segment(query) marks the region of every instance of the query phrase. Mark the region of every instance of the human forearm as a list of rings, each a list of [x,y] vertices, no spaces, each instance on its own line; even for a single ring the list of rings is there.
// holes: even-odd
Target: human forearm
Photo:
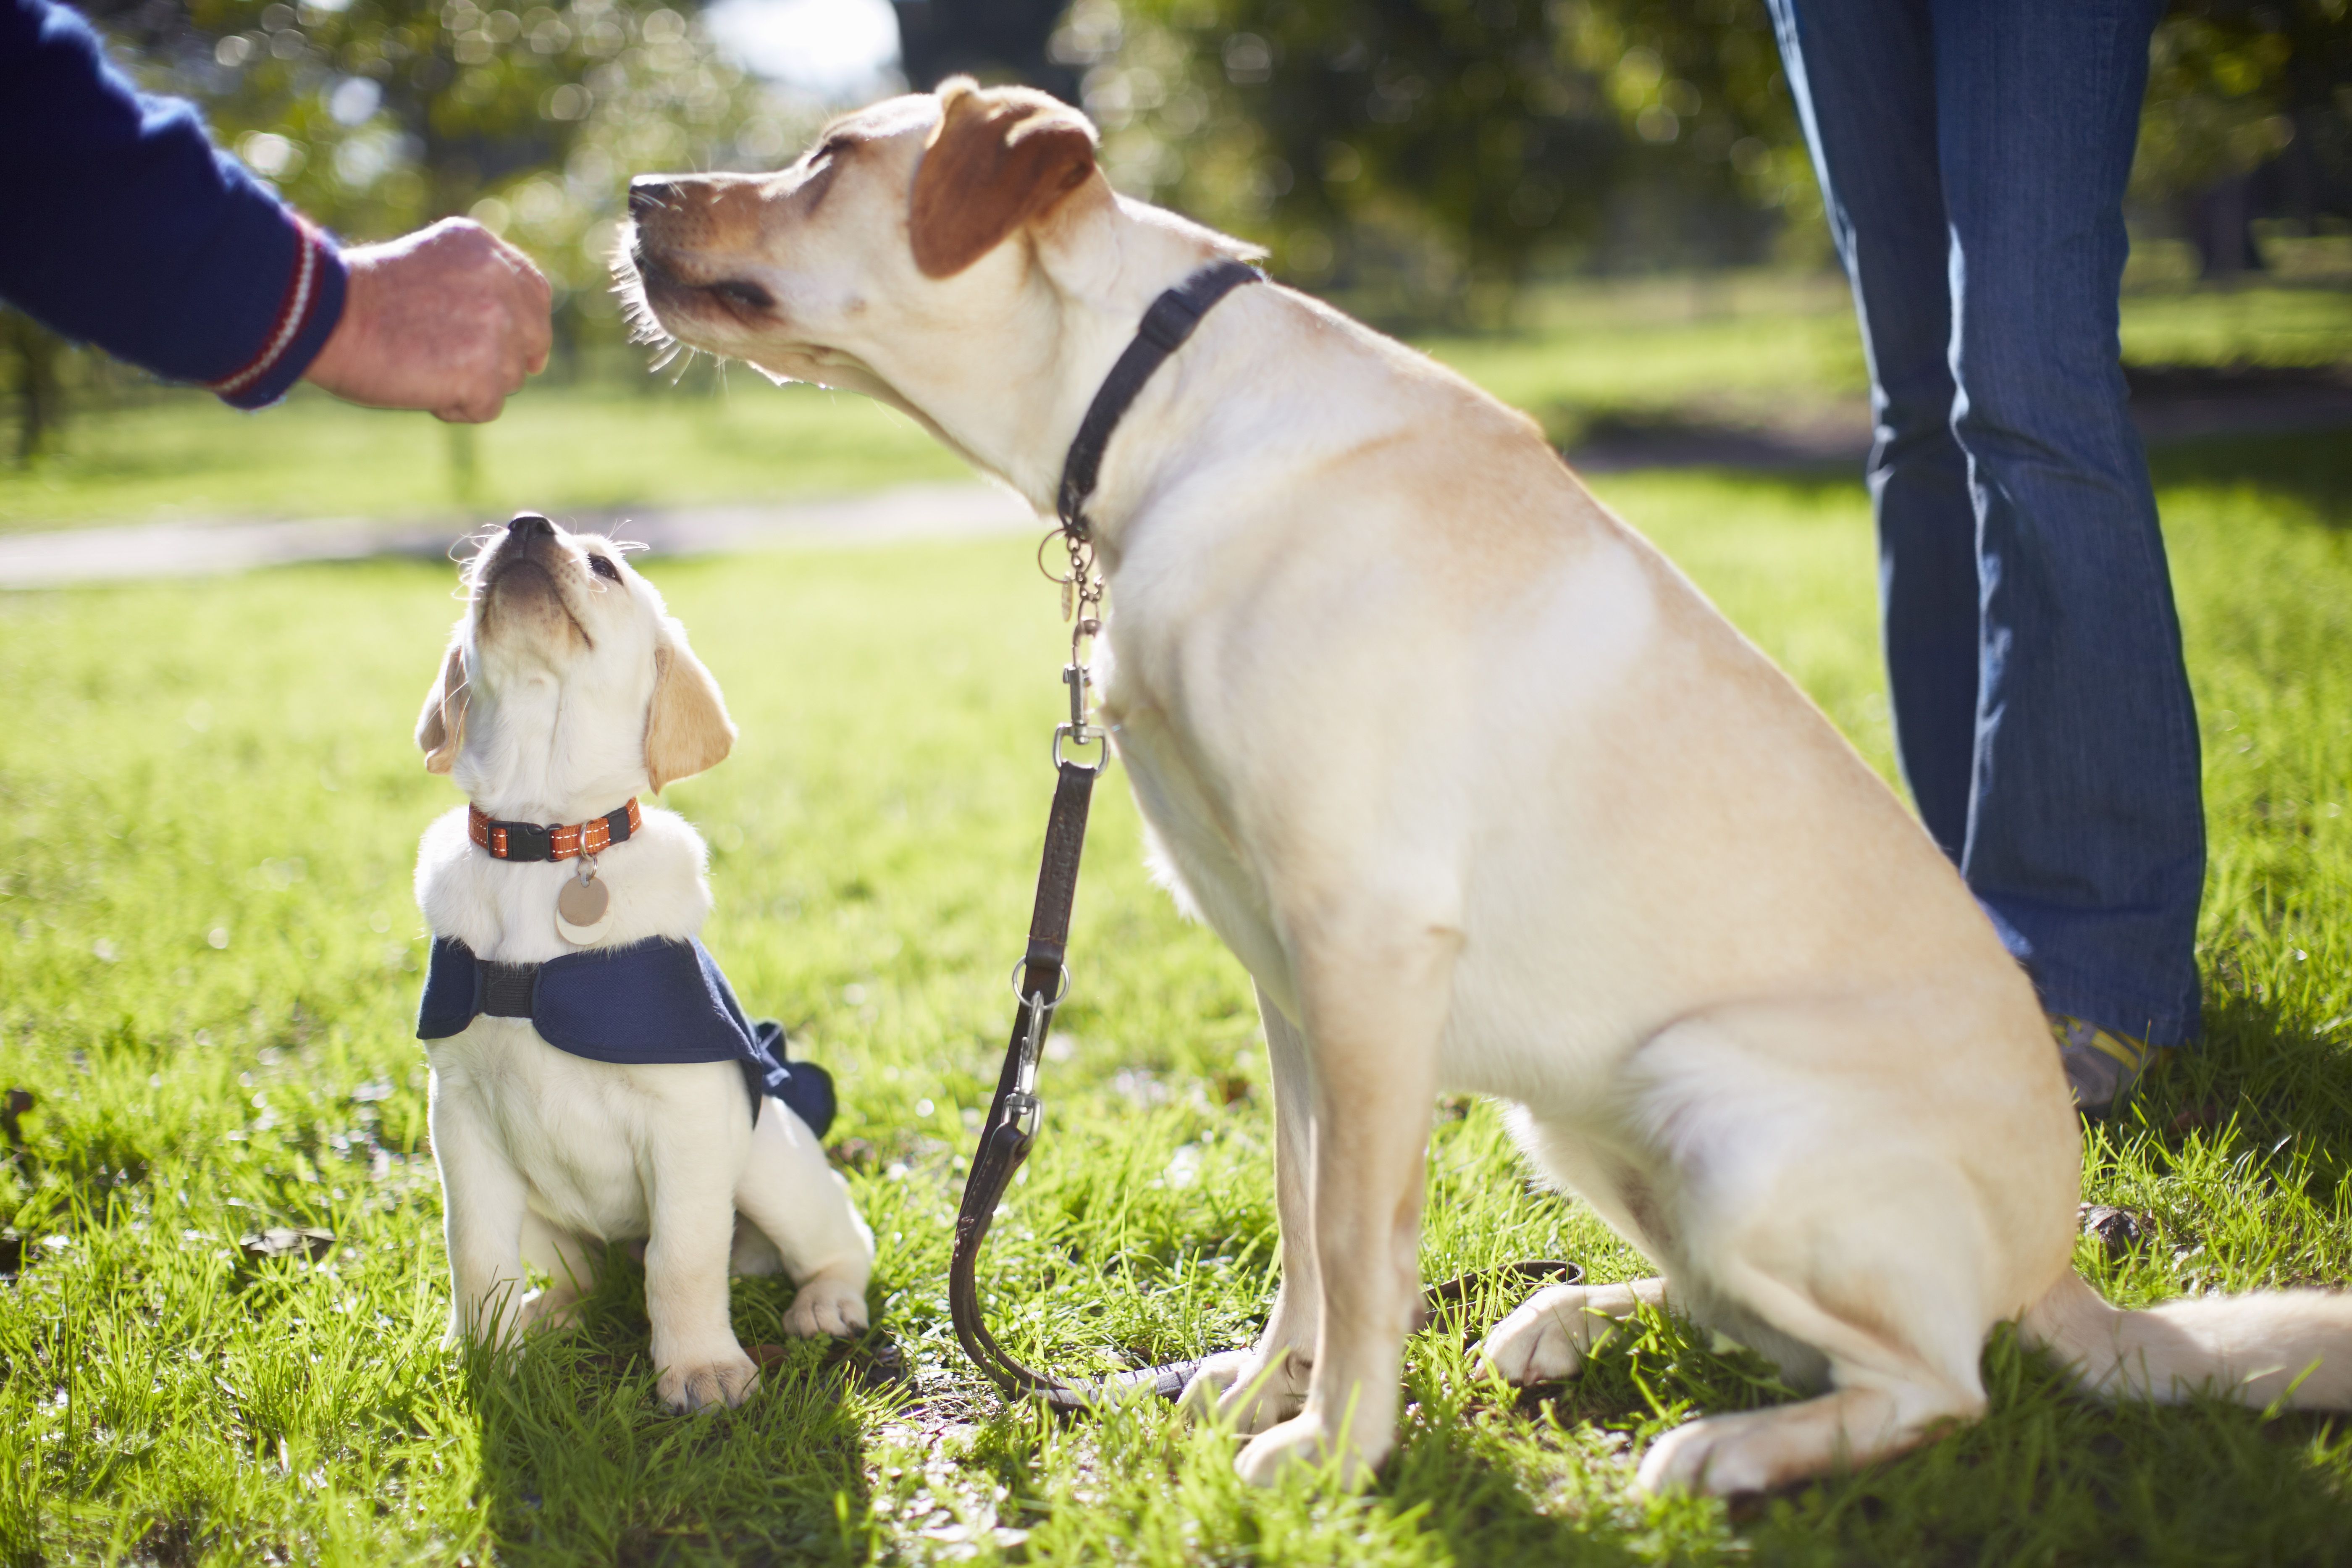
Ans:
[[[145,99],[106,63],[100,41],[78,15],[45,0],[0,0],[0,174],[10,193],[11,219],[0,227],[0,296],[65,335],[93,343],[161,375],[211,386],[236,405],[253,407],[281,395],[328,341],[341,315],[346,273],[334,246],[301,223],[233,160],[213,149],[193,108],[172,100]]]

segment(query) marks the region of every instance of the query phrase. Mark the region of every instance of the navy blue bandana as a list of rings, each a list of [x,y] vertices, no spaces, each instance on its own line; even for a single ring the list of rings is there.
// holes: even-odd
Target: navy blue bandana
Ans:
[[[737,1061],[743,1071],[755,1123],[762,1095],[782,1100],[821,1137],[835,1118],[835,1100],[830,1076],[812,1063],[787,1063],[782,1026],[772,1021],[749,1022],[720,969],[698,939],[679,942],[656,938],[620,948],[582,950],[539,964],[483,962],[463,942],[451,937],[436,940],[419,1011],[416,1037],[430,1041],[456,1036],[480,1016],[528,1018],[548,1044],[587,1059],[627,1065]]]

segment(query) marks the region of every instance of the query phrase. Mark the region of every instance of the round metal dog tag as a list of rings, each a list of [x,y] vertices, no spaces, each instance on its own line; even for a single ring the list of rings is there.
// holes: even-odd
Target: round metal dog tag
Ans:
[[[559,935],[572,945],[588,945],[601,939],[613,923],[614,912],[609,887],[594,877],[593,870],[565,882],[556,900],[556,925]]]

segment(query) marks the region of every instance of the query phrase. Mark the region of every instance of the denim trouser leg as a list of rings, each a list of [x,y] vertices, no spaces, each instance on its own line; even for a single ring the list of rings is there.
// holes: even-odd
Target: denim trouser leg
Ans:
[[[1900,757],[1924,818],[2055,1010],[2168,1045],[2196,1034],[2198,996],[2192,942],[2204,857],[2196,731],[2155,507],[2117,363],[2116,300],[2126,246],[2119,203],[2134,145],[2156,0],[1773,0],[1776,23],[1870,353],[1877,435],[1870,468],[1880,532],[1886,646]]]

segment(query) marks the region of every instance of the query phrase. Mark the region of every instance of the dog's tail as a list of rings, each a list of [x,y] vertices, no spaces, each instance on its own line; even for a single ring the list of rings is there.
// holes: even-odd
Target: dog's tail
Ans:
[[[2085,1388],[2104,1395],[2174,1402],[2203,1390],[2251,1406],[2352,1409],[2352,1295],[2317,1290],[2294,1290],[2176,1301],[2148,1310],[2125,1310],[2112,1306],[2071,1269],[2023,1317],[2020,1325],[2028,1342],[2048,1349]]]

